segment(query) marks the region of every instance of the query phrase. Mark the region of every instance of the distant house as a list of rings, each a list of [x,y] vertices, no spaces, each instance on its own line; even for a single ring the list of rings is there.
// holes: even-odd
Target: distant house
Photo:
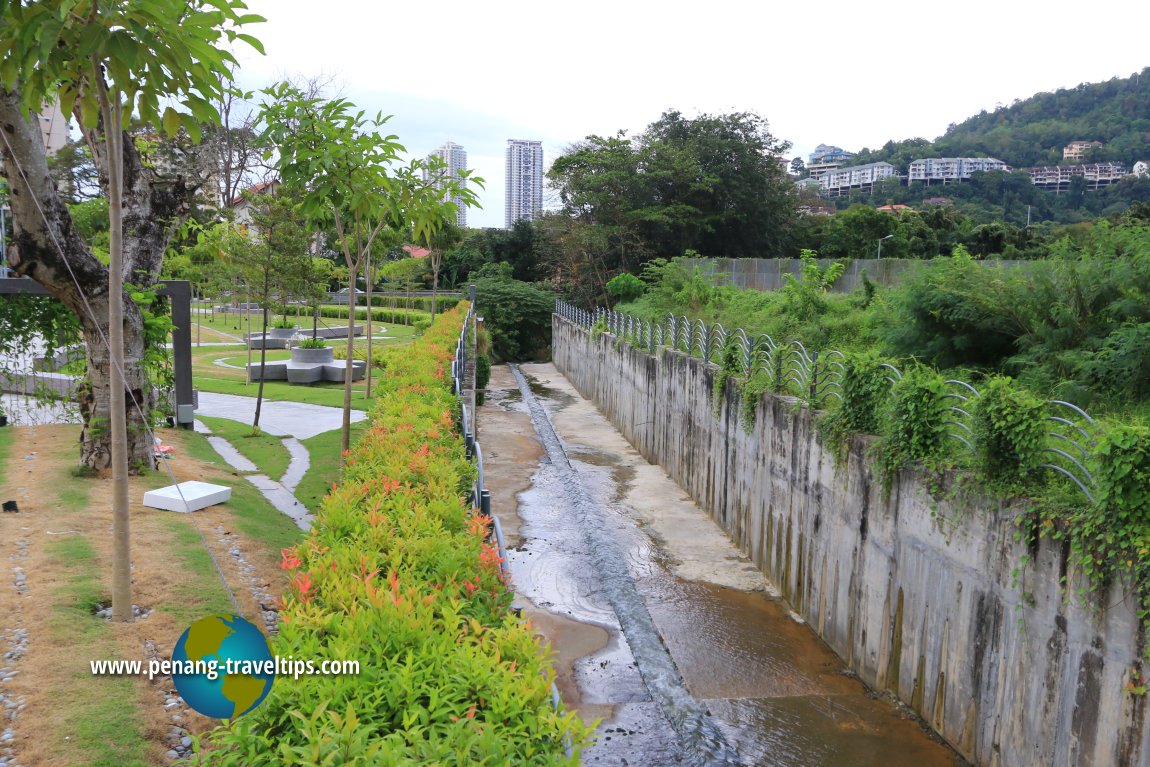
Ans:
[[[406,254],[408,258],[425,258],[431,254],[430,250],[425,248],[409,245],[405,245],[401,248]]]
[[[1063,150],[1063,159],[1075,162],[1080,162],[1085,159],[1088,152],[1094,148],[1103,146],[1103,142],[1094,140],[1075,140],[1066,145]]]
[[[237,225],[247,227],[252,221],[251,210],[253,203],[252,198],[259,195],[268,194],[275,194],[280,185],[278,179],[254,185],[232,200],[231,205],[234,215],[234,220]]]
[[[888,204],[876,208],[876,211],[896,215],[901,215],[905,213],[911,213],[915,212],[914,208],[901,204]]]

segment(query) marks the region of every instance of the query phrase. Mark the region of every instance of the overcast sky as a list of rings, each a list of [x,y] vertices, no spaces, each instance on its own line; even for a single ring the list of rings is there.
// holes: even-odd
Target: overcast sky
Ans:
[[[890,139],[941,136],[948,124],[1040,92],[1127,76],[1150,65],[1150,2],[1099,0],[1090,3],[969,0],[959,3],[888,0],[884,2],[758,3],[721,0],[692,4],[622,0],[583,0],[575,3],[441,0],[435,3],[354,0],[249,0],[249,7],[269,20],[248,30],[266,44],[267,56],[241,55],[243,85],[256,89],[284,76],[330,76],[335,90],[369,112],[392,114],[391,129],[413,155],[423,156],[449,139],[467,149],[469,164],[487,183],[480,195],[484,210],[469,211],[469,226],[504,225],[504,152],[508,138],[542,140],[547,165],[563,148],[587,135],[640,131],[671,107],[687,115],[754,110],[769,120],[771,133],[794,144],[789,156],[805,156],[821,142],[853,150],[881,145]]]

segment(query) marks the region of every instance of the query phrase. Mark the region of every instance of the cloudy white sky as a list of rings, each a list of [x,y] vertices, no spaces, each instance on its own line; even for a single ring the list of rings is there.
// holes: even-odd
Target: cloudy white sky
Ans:
[[[915,136],[937,138],[948,124],[1039,92],[1127,76],[1150,65],[1150,2],[1099,0],[1090,3],[969,0],[951,3],[917,1],[788,3],[723,0],[689,4],[627,0],[585,0],[570,3],[512,0],[416,2],[362,0],[249,0],[249,7],[269,20],[250,29],[266,46],[267,56],[242,55],[242,84],[255,89],[284,76],[330,76],[339,92],[370,113],[392,114],[391,128],[411,153],[422,156],[449,139],[464,146],[476,174],[486,179],[482,210],[469,211],[469,226],[504,225],[504,152],[508,138],[542,140],[547,164],[570,143],[589,135],[641,130],[671,107],[687,114],[755,111],[768,119],[773,134],[794,144],[789,156],[806,155],[820,142],[855,150]]]

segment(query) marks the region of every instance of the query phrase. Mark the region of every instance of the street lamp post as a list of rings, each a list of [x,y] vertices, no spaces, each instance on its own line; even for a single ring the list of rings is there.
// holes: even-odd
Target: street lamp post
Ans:
[[[876,260],[881,260],[882,242],[893,237],[893,233],[883,237],[878,240],[877,253]]]

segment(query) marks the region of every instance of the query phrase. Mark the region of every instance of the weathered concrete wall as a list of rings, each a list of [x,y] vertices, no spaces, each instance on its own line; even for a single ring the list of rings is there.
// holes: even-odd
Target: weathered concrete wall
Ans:
[[[605,334],[592,339],[586,330],[554,317],[554,363],[583,395],[592,400],[649,461],[659,464],[698,501],[777,585],[792,605],[862,679],[877,689],[893,691],[971,762],[989,767],[1150,765],[1150,736],[1144,698],[1123,691],[1140,660],[1133,596],[1119,584],[1087,605],[1073,595],[1081,582],[1070,572],[1068,590],[1060,586],[1068,568],[1068,551],[1058,543],[1043,541],[1025,566],[1026,544],[1016,540],[1012,511],[989,502],[933,500],[920,476],[904,474],[886,498],[867,461],[865,439],[856,440],[841,466],[822,445],[809,413],[783,399],[764,397],[749,435],[738,422],[739,397],[729,385],[718,418],[711,413],[714,366],[669,350],[652,357]]]

